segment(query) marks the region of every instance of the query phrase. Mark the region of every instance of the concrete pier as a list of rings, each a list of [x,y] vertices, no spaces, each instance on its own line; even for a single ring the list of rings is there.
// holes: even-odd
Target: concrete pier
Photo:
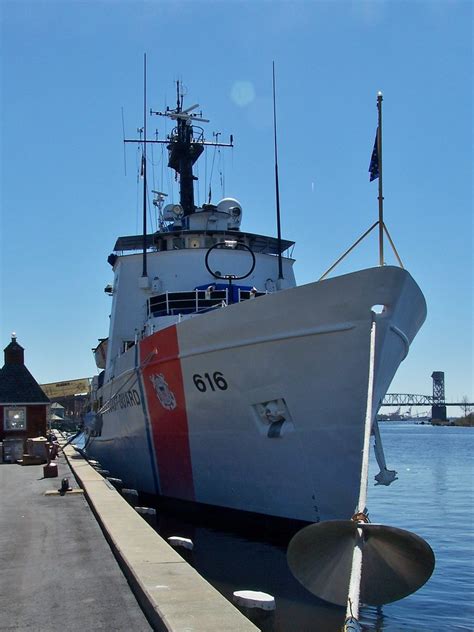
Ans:
[[[59,478],[43,479],[42,466],[0,465],[0,595],[1,629],[46,631],[67,630],[73,632],[99,629],[112,630],[154,630],[170,632],[254,632],[258,629],[178,555],[126,501],[114,487],[68,445],[59,459]],[[63,476],[68,476],[72,488],[82,487],[85,494],[45,495],[48,490],[58,489]]]
[[[59,490],[62,477],[68,477],[72,488],[78,487],[63,455],[58,458],[58,478],[43,478],[43,465],[24,466],[0,463],[0,629],[12,631],[59,632],[82,632],[93,630],[141,631],[152,630],[117,563],[83,494],[45,495],[46,491]]]

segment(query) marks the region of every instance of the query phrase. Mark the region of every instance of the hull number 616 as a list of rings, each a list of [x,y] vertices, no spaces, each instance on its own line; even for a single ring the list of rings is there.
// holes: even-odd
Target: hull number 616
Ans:
[[[228,385],[222,373],[216,370],[211,376],[209,373],[204,373],[204,375],[196,374],[193,375],[193,382],[198,391],[204,393],[209,389],[213,391],[217,389],[223,391],[228,389]]]

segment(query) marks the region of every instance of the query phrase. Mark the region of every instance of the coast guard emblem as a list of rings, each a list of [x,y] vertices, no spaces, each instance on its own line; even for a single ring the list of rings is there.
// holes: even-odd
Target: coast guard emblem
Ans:
[[[168,410],[172,410],[176,408],[176,401],[175,397],[173,393],[169,388],[163,374],[155,374],[150,376],[150,380],[152,383],[157,396],[161,404],[164,408]]]

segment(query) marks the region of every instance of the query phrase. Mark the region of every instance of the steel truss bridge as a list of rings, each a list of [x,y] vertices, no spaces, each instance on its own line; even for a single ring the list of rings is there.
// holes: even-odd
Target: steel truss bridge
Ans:
[[[445,406],[474,406],[474,403],[458,402],[446,402],[432,395],[406,394],[401,394],[396,393],[392,394],[387,394],[383,400],[381,406]]]

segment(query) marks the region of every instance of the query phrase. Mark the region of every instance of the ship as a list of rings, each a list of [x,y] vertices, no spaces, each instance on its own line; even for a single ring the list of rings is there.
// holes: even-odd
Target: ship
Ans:
[[[231,510],[310,523],[351,517],[359,495],[373,323],[376,327],[371,414],[372,422],[396,372],[426,316],[426,302],[420,289],[406,268],[385,264],[297,286],[294,271],[293,242],[282,238],[278,221],[278,237],[248,232],[242,228],[243,208],[235,196],[197,206],[194,197],[194,165],[206,149],[223,143],[207,142],[199,123],[206,122],[196,105],[186,108],[178,82],[176,108],[154,113],[171,119],[175,127],[164,141],[146,139],[146,123],[140,141],[144,192],[144,228],[142,234],[119,237],[108,259],[114,279],[104,290],[112,297],[109,334],[93,350],[100,373],[93,379],[90,411],[85,421],[85,453],[127,486],[165,501]],[[154,203],[159,212],[159,230],[150,234],[146,228],[146,146],[152,142],[166,142],[168,165],[179,177],[180,203],[165,205],[165,194],[156,191]]]

